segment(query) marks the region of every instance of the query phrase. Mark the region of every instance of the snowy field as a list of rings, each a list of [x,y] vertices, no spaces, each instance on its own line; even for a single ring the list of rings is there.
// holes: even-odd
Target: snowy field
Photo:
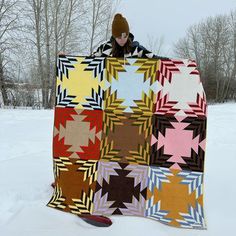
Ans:
[[[75,215],[57,210],[46,206],[52,195],[53,190],[50,185],[53,180],[52,151],[53,110],[4,110],[0,109],[0,236],[69,236],[84,235],[88,236],[92,235],[101,236],[107,235],[112,236],[142,235],[173,236],[196,236],[207,235],[211,236],[236,235],[236,203],[235,199],[236,195],[236,173],[235,169],[236,163],[236,104],[225,104],[221,105],[213,105],[208,107],[207,140],[205,166],[204,189],[204,206],[207,226],[208,230],[200,230],[180,229],[164,225],[154,220],[141,217],[119,216],[110,216],[114,224],[107,228],[97,228],[86,223]]]

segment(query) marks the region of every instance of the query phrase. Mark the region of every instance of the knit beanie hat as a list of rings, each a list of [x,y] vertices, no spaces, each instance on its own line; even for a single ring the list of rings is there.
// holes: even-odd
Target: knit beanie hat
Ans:
[[[129,26],[127,21],[126,18],[123,17],[121,13],[120,15],[119,13],[115,15],[112,23],[112,35],[114,38],[122,36],[122,33],[126,33],[126,35],[129,35]]]

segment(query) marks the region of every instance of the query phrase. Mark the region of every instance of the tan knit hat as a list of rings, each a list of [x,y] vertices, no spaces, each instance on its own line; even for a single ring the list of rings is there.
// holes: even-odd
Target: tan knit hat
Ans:
[[[112,36],[116,38],[117,37],[123,36],[122,35],[122,33],[126,33],[126,35],[129,35],[129,26],[127,21],[126,18],[123,17],[121,13],[120,15],[119,13],[115,15],[112,23]]]

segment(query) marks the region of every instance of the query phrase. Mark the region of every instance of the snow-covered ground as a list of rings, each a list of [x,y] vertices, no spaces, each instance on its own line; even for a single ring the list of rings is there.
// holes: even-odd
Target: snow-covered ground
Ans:
[[[164,225],[154,220],[141,217],[121,216],[111,216],[113,223],[112,227],[104,228],[97,228],[84,222],[78,217],[72,214],[59,211],[46,206],[52,195],[53,190],[49,185],[53,181],[52,152],[53,110],[4,110],[0,109],[0,236],[49,236],[53,235],[60,236],[92,235],[101,236],[107,235],[111,236],[120,235],[126,236],[131,234],[136,236],[147,235],[196,236],[207,235],[211,236],[236,235],[236,205],[235,201],[236,193],[236,173],[235,169],[236,163],[236,104],[210,105],[208,111],[207,144],[205,164],[204,191],[204,206],[208,230],[198,230],[180,229]]]

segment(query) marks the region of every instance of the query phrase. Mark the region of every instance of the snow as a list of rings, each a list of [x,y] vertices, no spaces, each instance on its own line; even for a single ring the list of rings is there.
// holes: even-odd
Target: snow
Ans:
[[[227,235],[235,233],[236,211],[235,197],[236,195],[236,186],[233,182],[236,178],[236,173],[235,169],[236,163],[236,104],[231,103],[219,105],[210,105],[208,108],[207,139],[207,147],[206,151],[204,183],[204,206],[208,230],[180,229],[164,225],[154,220],[141,217],[132,216],[112,216],[110,217],[113,222],[112,226],[105,228],[97,228],[86,223],[74,214],[63,212],[46,206],[52,195],[53,190],[50,185],[53,180],[52,153],[52,135],[54,114],[53,110],[8,110],[0,109],[0,230],[0,236],[47,236],[55,235],[60,236],[91,235],[103,236],[107,234],[113,236],[128,235],[131,233],[136,236],[148,234],[161,236],[172,235],[176,236]]]

